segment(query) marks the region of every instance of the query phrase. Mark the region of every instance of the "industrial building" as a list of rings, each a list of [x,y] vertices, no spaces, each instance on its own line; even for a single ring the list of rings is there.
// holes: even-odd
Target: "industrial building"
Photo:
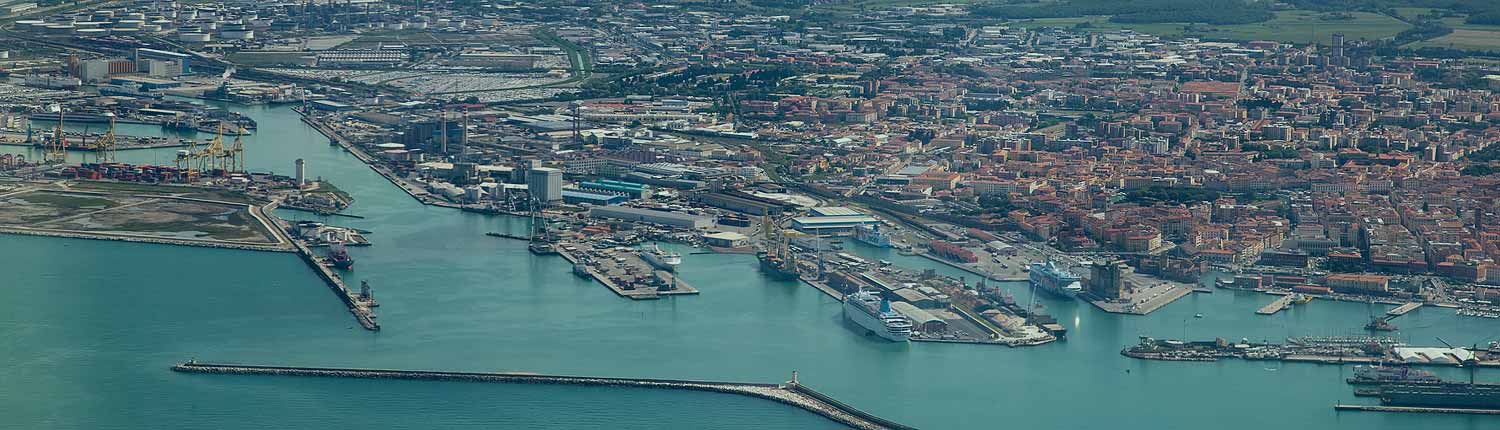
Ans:
[[[878,219],[845,207],[815,207],[809,210],[811,216],[794,218],[792,226],[799,231],[821,235],[836,235],[851,234],[856,227],[864,225],[875,225],[879,223]]]
[[[527,170],[526,183],[533,199],[546,203],[558,202],[563,200],[562,191],[562,172],[558,169],[542,167],[538,167]]]
[[[625,196],[620,195],[602,194],[593,193],[574,190],[561,190],[561,196],[564,202],[571,204],[589,204],[599,206],[615,205],[620,204],[628,200]]]
[[[692,229],[703,229],[713,226],[713,219],[708,217],[638,208],[613,206],[604,206],[590,209],[589,213],[590,217],[615,219],[620,220],[656,224],[673,227]]]
[[[617,195],[623,196],[629,199],[643,199],[649,195],[649,191],[644,184],[606,179],[597,181],[582,182],[577,185],[580,189],[595,193]]]
[[[710,246],[724,248],[736,248],[748,246],[750,242],[748,237],[744,234],[733,232],[715,232],[702,235],[704,243]]]

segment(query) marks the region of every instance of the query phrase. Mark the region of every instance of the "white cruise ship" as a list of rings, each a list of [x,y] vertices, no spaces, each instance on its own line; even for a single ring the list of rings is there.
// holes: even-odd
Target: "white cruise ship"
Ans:
[[[846,296],[844,300],[843,311],[844,317],[878,336],[893,342],[907,342],[913,329],[913,323],[906,317],[892,310],[888,300],[881,298],[877,292],[863,290]]]
[[[643,250],[640,255],[646,262],[659,269],[669,271],[675,271],[676,266],[680,265],[682,261],[681,255],[677,253],[663,250],[658,246],[653,244],[651,248]]]

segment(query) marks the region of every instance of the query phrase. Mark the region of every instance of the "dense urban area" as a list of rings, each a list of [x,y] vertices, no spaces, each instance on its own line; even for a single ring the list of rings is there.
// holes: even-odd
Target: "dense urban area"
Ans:
[[[1380,401],[1336,406],[1342,410],[1500,414],[1500,386],[1473,381],[1473,368],[1500,365],[1500,343],[1449,346],[1445,340],[1396,338],[1402,315],[1427,306],[1475,323],[1500,317],[1500,4],[1487,1],[1113,1],[975,2],[825,1],[509,2],[365,0],[292,2],[0,1],[0,233],[131,241],[299,254],[366,330],[381,331],[373,286],[344,281],[355,262],[347,247],[383,246],[366,231],[338,225],[357,197],[314,175],[300,158],[282,174],[246,167],[258,150],[243,141],[269,125],[223,106],[284,105],[327,140],[307,144],[340,147],[422,204],[528,221],[529,232],[492,232],[472,240],[521,241],[532,254],[565,258],[573,273],[626,300],[682,300],[715,289],[677,271],[698,253],[753,254],[760,276],[812,287],[839,302],[852,335],[879,341],[948,343],[962,348],[1031,347],[1064,341],[1075,327],[1052,316],[1035,295],[1089,303],[1093,310],[1141,318],[1193,294],[1253,294],[1264,299],[1263,316],[1325,300],[1387,305],[1365,319],[1347,322],[1356,334],[1253,341],[1228,332],[1218,339],[1176,339],[1172,333],[1140,333],[1140,344],[1116,345],[1131,359],[1180,361],[1253,360],[1354,364],[1355,394]],[[549,383],[662,386],[746,394],[797,406],[854,428],[905,428],[803,387],[794,376],[785,384],[755,387],[678,381],[537,380]],[[856,254],[854,247],[889,248],[961,270],[957,277]],[[223,368],[187,362],[179,372],[329,375],[326,369]],[[379,373],[354,368],[331,376],[503,380],[512,376]],[[1442,379],[1414,366],[1465,367],[1471,380]],[[285,209],[319,215],[323,221],[283,219]],[[1030,290],[1018,300],[1008,284]]]

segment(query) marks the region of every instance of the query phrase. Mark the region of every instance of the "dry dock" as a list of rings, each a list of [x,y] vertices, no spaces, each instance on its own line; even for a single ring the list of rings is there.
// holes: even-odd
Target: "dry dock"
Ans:
[[[1257,314],[1264,315],[1272,315],[1279,312],[1289,306],[1295,299],[1295,295],[1286,295],[1279,298],[1256,311]]]
[[[375,369],[263,366],[188,362],[173,366],[172,371],[188,373],[332,377],[347,378],[458,381],[503,383],[633,387],[701,391],[740,395],[774,401],[803,409],[849,427],[862,430],[906,430],[915,428],[883,419],[850,406],[800,384],[794,372],[792,381],[781,384],[774,384],[658,379],[546,375],[527,373],[489,373]]]

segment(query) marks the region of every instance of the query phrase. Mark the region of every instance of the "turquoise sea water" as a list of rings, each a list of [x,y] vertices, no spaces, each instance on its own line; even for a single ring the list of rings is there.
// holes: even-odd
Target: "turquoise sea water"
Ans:
[[[1318,301],[1269,318],[1253,314],[1269,297],[1227,291],[1191,296],[1146,317],[1109,315],[1081,303],[1042,299],[1071,333],[1067,341],[1025,349],[968,345],[890,344],[862,336],[841,323],[838,303],[810,287],[762,278],[749,255],[687,255],[681,276],[702,290],[702,295],[640,303],[618,298],[602,287],[574,276],[561,258],[530,256],[521,242],[482,236],[487,231],[525,232],[525,221],[422,206],[298,121],[295,113],[283,108],[241,107],[262,126],[247,142],[248,164],[258,171],[290,172],[294,158],[308,159],[309,175],[327,177],[359,200],[349,211],[367,219],[331,218],[333,223],[371,230],[375,247],[350,249],[357,261],[351,280],[369,280],[381,302],[382,333],[363,332],[311,272],[294,255],[66,239],[0,236],[0,355],[11,364],[0,368],[0,424],[48,428],[326,428],[791,428],[836,428],[821,417],[771,402],[725,395],[647,390],[458,383],[187,375],[167,371],[169,365],[191,358],[215,362],[547,373],[775,382],[798,370],[804,383],[878,415],[926,429],[1029,428],[1271,428],[1500,428],[1500,418],[1334,412],[1334,402],[1363,402],[1342,382],[1348,367],[1233,361],[1210,363],[1143,362],[1117,354],[1139,336],[1281,340],[1291,335],[1355,333],[1373,309],[1363,304]],[[1395,320],[1410,344],[1437,345],[1436,335],[1456,344],[1488,341],[1500,334],[1500,321],[1456,317],[1450,310],[1426,308]],[[854,253],[957,275],[962,273],[932,261],[850,244]],[[139,162],[170,159],[171,150],[121,152],[122,160]],[[145,134],[156,127],[124,126],[122,132]],[[1439,369],[1446,377],[1466,377],[1459,369]],[[282,211],[290,219],[311,218],[310,214]],[[1012,290],[1023,301],[1028,293],[1018,284]],[[1480,379],[1500,379],[1483,370]]]

